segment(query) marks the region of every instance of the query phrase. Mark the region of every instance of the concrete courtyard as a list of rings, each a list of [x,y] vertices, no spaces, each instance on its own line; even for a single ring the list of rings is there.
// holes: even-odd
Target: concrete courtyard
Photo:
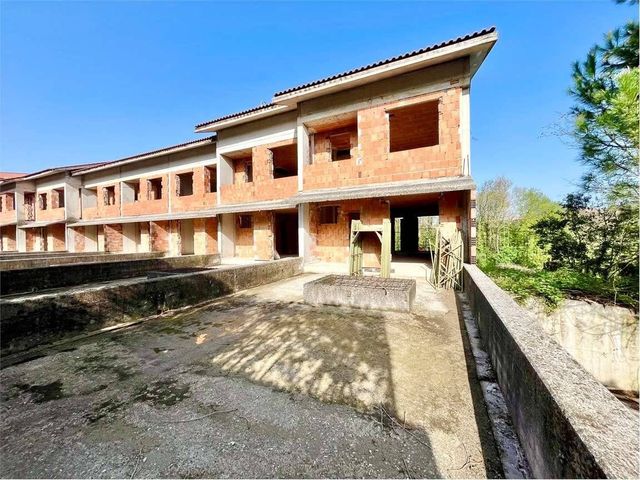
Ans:
[[[42,357],[0,370],[2,409],[2,477],[385,477],[406,478],[429,477],[475,478],[501,476],[500,465],[459,315],[454,292],[435,292],[424,282],[419,280],[415,310],[410,314],[310,306],[302,303],[302,284],[319,276],[306,274],[148,320],[137,326],[68,343]]]

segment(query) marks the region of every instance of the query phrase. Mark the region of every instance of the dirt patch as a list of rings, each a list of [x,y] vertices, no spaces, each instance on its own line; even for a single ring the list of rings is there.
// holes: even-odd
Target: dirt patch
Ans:
[[[6,477],[325,477],[480,477],[500,475],[495,458],[488,457],[474,411],[453,296],[424,292],[416,314],[368,312],[335,307],[319,308],[302,304],[302,277],[252,290],[123,331],[80,341],[71,348],[1,370],[0,381],[3,414],[0,474]]]

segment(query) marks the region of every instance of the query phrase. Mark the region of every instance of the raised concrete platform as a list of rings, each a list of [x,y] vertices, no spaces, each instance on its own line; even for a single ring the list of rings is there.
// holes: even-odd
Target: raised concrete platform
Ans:
[[[360,308],[411,312],[416,293],[416,280],[396,279],[385,279],[377,277],[366,277],[342,275],[328,275],[317,280],[304,284],[303,294],[305,302],[314,305],[329,305],[346,306]]]

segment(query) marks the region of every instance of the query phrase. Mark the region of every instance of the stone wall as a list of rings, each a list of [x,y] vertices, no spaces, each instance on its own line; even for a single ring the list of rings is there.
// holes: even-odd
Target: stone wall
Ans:
[[[515,427],[534,476],[545,478],[638,478],[640,471],[638,452],[640,448],[637,414],[621,403],[602,385],[581,367],[567,352],[542,330],[534,316],[517,305],[515,301],[474,265],[464,265],[464,290],[477,321],[484,349],[488,352]]]

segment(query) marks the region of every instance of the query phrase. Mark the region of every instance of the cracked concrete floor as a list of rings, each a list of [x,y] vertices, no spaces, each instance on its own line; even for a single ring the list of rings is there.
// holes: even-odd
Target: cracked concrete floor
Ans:
[[[318,276],[302,275],[150,320],[136,327],[75,342],[47,356],[3,369],[0,373],[2,417],[1,473],[3,477],[448,477],[499,477],[501,472],[478,384],[468,376],[468,354],[465,349],[453,292],[434,292],[424,283],[419,284],[416,309],[410,314],[309,306],[302,303],[302,284]]]

